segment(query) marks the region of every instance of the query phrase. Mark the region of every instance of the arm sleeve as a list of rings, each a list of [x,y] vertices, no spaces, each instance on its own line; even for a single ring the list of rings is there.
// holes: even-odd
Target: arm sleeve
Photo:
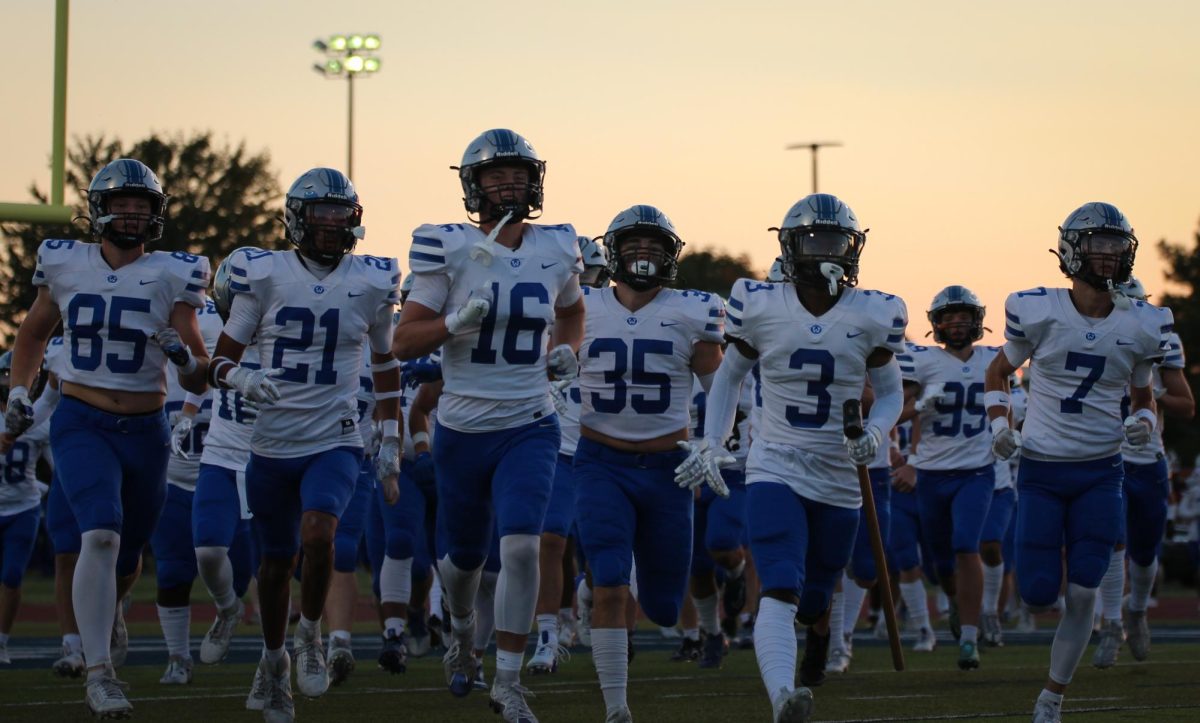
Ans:
[[[1135,365],[1131,375],[1131,384],[1136,387],[1145,387],[1150,385],[1153,379],[1152,373],[1155,363],[1151,360],[1143,360]]]
[[[46,384],[42,393],[33,404],[33,421],[30,428],[36,427],[44,421],[49,418],[61,397],[61,393],[59,388]]]
[[[578,274],[572,274],[564,285],[560,290],[555,303],[556,308],[563,308],[568,307],[576,303],[582,296],[582,291],[579,280]]]
[[[257,297],[249,294],[242,293],[235,296],[230,310],[229,317],[222,332],[235,341],[243,345],[248,345],[258,331],[261,314]]]
[[[866,424],[875,426],[886,435],[895,425],[899,418],[903,408],[904,399],[901,374],[898,363],[893,357],[884,365],[867,369],[875,396]]]
[[[377,354],[390,354],[393,331],[393,311],[390,304],[381,304],[378,309],[374,320],[368,330],[368,335],[371,351]]]
[[[450,282],[448,275],[441,273],[435,274],[416,274],[414,279],[413,286],[409,294],[408,300],[439,313],[443,312],[449,294]]]
[[[189,274],[184,289],[175,297],[174,302],[182,302],[195,308],[203,309],[205,305],[205,291],[209,287],[210,273],[209,258],[201,256],[192,264],[188,264],[189,270],[183,272]]]
[[[711,448],[719,448],[732,429],[739,400],[742,381],[754,366],[755,361],[744,356],[732,343],[727,349],[721,364],[715,374],[707,394],[705,417],[705,438]]]

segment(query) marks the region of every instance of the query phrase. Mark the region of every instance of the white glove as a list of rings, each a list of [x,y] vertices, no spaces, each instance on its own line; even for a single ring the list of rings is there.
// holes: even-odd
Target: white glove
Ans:
[[[571,379],[561,379],[550,382],[552,403],[553,403],[557,412],[561,416],[567,414],[570,409],[566,397],[569,392],[568,389],[574,380]]]
[[[927,409],[931,409],[941,398],[944,392],[945,387],[945,383],[931,383],[923,387],[921,395],[914,404],[914,409],[919,413],[925,412]]]
[[[6,433],[16,438],[32,426],[34,419],[33,405],[28,395],[28,390],[22,386],[18,386],[11,389],[4,418]]]
[[[174,424],[171,430],[170,445],[172,451],[176,456],[187,459],[188,454],[183,449],[182,444],[184,440],[188,439],[192,432],[194,424],[193,418],[184,414],[180,414]]]
[[[883,435],[877,426],[869,424],[864,429],[862,435],[854,440],[844,437],[844,444],[851,460],[855,465],[862,466],[866,465],[873,461],[882,443]]]
[[[560,344],[550,351],[547,362],[549,371],[559,380],[570,380],[578,375],[579,365],[575,351],[568,344]]]
[[[734,463],[733,458],[709,447],[705,439],[697,442],[681,440],[676,444],[682,449],[688,452],[688,456],[675,470],[676,475],[675,480],[679,487],[693,490],[705,483],[720,496],[727,499],[730,491],[720,473],[720,465]]]
[[[1020,450],[1022,444],[1020,432],[1009,428],[1007,420],[1003,416],[992,420],[992,428],[993,440],[992,447],[993,453],[999,460],[1008,460]]]
[[[152,338],[160,347],[167,358],[175,365],[181,368],[184,373],[189,373],[195,370],[196,363],[189,348],[182,342],[178,333],[174,328],[168,327],[152,334]]]
[[[278,387],[271,379],[282,374],[284,370],[278,368],[266,370],[261,369],[255,370],[239,366],[227,372],[224,383],[239,392],[242,396],[258,405],[272,404],[280,399],[280,392]]]
[[[401,443],[399,437],[389,436],[382,439],[376,459],[376,470],[378,479],[381,480],[398,475],[400,470]]]
[[[364,438],[364,455],[368,457],[373,457],[378,455],[382,439],[382,432],[377,422],[372,421],[368,437]]]
[[[452,335],[456,335],[472,329],[478,326],[483,318],[488,314],[494,301],[491,285],[486,285],[472,292],[465,304],[452,314],[448,314],[445,318],[445,322],[448,332]]]
[[[1133,447],[1141,447],[1151,442],[1153,429],[1148,419],[1140,416],[1129,416],[1123,421],[1125,440]]]

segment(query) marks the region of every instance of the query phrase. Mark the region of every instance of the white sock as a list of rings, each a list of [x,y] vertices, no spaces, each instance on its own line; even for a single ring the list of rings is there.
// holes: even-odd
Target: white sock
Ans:
[[[190,658],[189,645],[190,606],[176,607],[165,607],[159,604],[157,607],[158,615],[169,655],[173,657]]]
[[[978,639],[978,626],[962,624],[961,627],[960,643],[968,642],[977,643]]]
[[[321,642],[321,634],[320,617],[316,620],[309,620],[302,612],[300,618],[296,631],[296,638],[302,637],[306,639],[313,640],[317,642]]]
[[[1113,551],[1110,556],[1110,564],[1100,584],[1098,597],[1101,603],[1101,617],[1106,621],[1120,620],[1121,615],[1120,608],[1124,590],[1124,569],[1125,549]]]
[[[493,572],[487,572],[482,574],[476,595],[476,599],[474,611],[474,624],[473,647],[477,650],[485,650],[490,642],[495,628],[495,594],[498,574]]]
[[[841,631],[843,635],[852,635],[860,615],[863,602],[867,591],[859,586],[847,576],[843,578],[843,614]],[[836,629],[832,627],[831,620],[831,631]]]
[[[429,595],[430,615],[436,616],[441,620],[443,616],[442,606],[443,598],[443,584],[438,564],[434,564],[433,569],[434,581],[431,587]]]
[[[536,619],[539,645],[545,642],[551,645],[557,645],[558,635],[558,615],[553,614],[538,614]]]
[[[906,604],[909,620],[913,621],[913,625],[919,630],[923,628],[931,630],[927,601],[927,594],[922,580],[917,580],[912,582],[901,582],[899,586],[902,598]]]
[[[981,604],[984,615],[998,614],[999,595],[1001,591],[1004,569],[1003,563],[995,566],[983,565],[983,591]]]
[[[407,558],[398,560],[385,556],[381,566],[380,579],[380,603],[395,603],[407,606],[411,599],[412,585],[412,570],[413,558]]]
[[[504,535],[500,540],[501,567],[497,581],[495,597],[495,621],[497,630],[520,635],[528,635],[534,620],[540,576],[539,560],[540,550],[540,536],[527,534]]]
[[[682,634],[685,639],[689,640],[694,642],[700,640],[700,632],[699,628],[690,628],[682,630]]]
[[[592,632],[592,654],[607,712],[612,712],[627,706],[628,661],[628,646],[627,632],[620,628],[594,628]]]
[[[351,633],[347,630],[332,630],[330,633],[330,640],[345,644],[348,648],[351,642]]]
[[[940,614],[944,615],[949,611],[950,603],[949,599],[944,590],[939,588],[937,592],[936,599],[937,609]]]
[[[1069,684],[1088,645],[1092,629],[1093,606],[1096,590],[1069,583],[1067,590],[1065,609],[1056,631],[1052,646],[1049,676],[1051,680],[1062,685]]]
[[[229,610],[236,606],[237,598],[233,590],[233,574],[232,565],[228,555],[228,548],[219,546],[196,547],[197,567],[199,575],[217,606],[219,612]]]
[[[720,632],[718,613],[718,598],[716,594],[703,598],[692,598],[698,614],[698,621],[701,629],[706,633],[710,635],[715,635]]]
[[[782,689],[793,690],[796,670],[797,644],[795,625],[796,605],[786,603],[770,597],[763,597],[760,602],[754,630],[754,646],[761,677],[769,695],[773,697]]]
[[[560,608],[558,612],[558,624],[560,631],[564,625],[569,625],[573,623],[575,619],[573,609],[569,607]]]
[[[741,577],[744,572],[746,565],[746,559],[743,557],[742,561],[738,563],[733,569],[723,568],[727,580],[735,580]]]
[[[469,617],[474,607],[476,594],[483,569],[482,566],[472,570],[464,570],[457,567],[448,556],[441,558],[438,565],[445,590],[445,601],[452,617],[464,619]]]
[[[1045,701],[1050,703],[1056,707],[1060,707],[1063,699],[1063,694],[1055,693],[1045,689],[1043,689],[1037,698],[1039,702]]]
[[[843,628],[843,620],[845,613],[845,591],[848,585],[843,580],[842,590],[835,590],[832,594],[831,599],[829,621],[829,628],[831,632],[836,631],[839,633],[830,636],[830,649],[839,649],[843,648],[843,636],[840,634]],[[852,581],[849,585],[853,586]]]
[[[515,683],[519,681],[519,675],[523,660],[523,652],[513,652],[507,651],[497,648],[496,657],[496,681],[504,683]]]
[[[62,639],[63,645],[70,653],[82,653],[82,643],[79,634],[74,633],[63,634]]]
[[[398,635],[404,632],[406,625],[406,619],[401,617],[390,617],[385,619],[384,625],[385,631],[385,637],[394,634]]]
[[[1141,612],[1146,610],[1149,598],[1158,570],[1158,562],[1157,558],[1147,567],[1142,567],[1131,560],[1129,568],[1130,580],[1130,596],[1128,606],[1131,611]]]
[[[115,567],[120,544],[120,535],[110,530],[91,530],[81,534],[81,549],[73,576],[72,601],[88,668],[111,663],[110,642],[117,604]]]

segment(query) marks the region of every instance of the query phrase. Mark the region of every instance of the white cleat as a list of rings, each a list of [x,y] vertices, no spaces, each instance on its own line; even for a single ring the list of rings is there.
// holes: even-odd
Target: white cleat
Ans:
[[[577,627],[577,621],[573,613],[559,615],[558,621],[559,627],[559,643],[567,648],[573,648],[579,644],[579,637]]]
[[[1123,628],[1120,620],[1105,621],[1101,629],[1099,642],[1093,656],[1092,663],[1094,667],[1101,669],[1109,668],[1116,664],[1120,647],[1125,638]]]
[[[843,648],[839,647],[830,649],[827,664],[826,662],[825,672],[830,673],[843,674],[847,672],[851,661],[851,656],[849,652]]]
[[[1032,613],[1026,605],[1021,604],[1018,615],[1018,621],[1015,628],[1016,632],[1023,633],[1030,633],[1035,632],[1037,628],[1036,623]]]
[[[629,707],[623,707],[616,710],[608,711],[606,716],[605,723],[632,723],[633,719]]]
[[[493,683],[491,690],[489,704],[493,711],[501,715],[503,720],[507,723],[538,723],[537,719],[532,712],[525,700],[525,695],[533,695],[530,691],[517,683],[501,683],[497,681]]]
[[[7,665],[13,663],[7,649],[7,645],[4,643],[0,643],[0,664]]]
[[[663,638],[670,640],[677,640],[682,638],[682,634],[679,629],[674,627],[662,626],[660,629],[660,633]]]
[[[129,639],[124,614],[125,605],[118,604],[110,637],[110,661],[114,668],[123,666],[128,655]]]
[[[1004,643],[1002,637],[1002,627],[997,613],[989,613],[982,616],[981,622],[982,642],[985,647],[1002,647]]]
[[[566,648],[556,642],[551,642],[549,638],[549,631],[542,634],[533,656],[527,664],[526,668],[528,672],[534,675],[556,673],[559,662],[569,659],[570,655]]]
[[[355,661],[349,641],[342,641],[337,638],[330,638],[327,662],[332,684],[336,686],[346,681],[355,668]]]
[[[293,642],[293,647],[296,664],[296,682],[299,692],[306,697],[313,698],[319,697],[327,692],[331,681],[322,644],[317,638],[305,638],[298,629]]]
[[[245,709],[253,711],[261,711],[264,709],[267,696],[267,690],[269,675],[266,671],[269,664],[265,657],[261,658],[253,679],[252,686],[245,703]]]
[[[175,656],[171,656],[167,667],[159,682],[165,685],[185,685],[192,683],[192,674],[193,662],[190,657],[186,658]]]
[[[264,658],[259,664],[266,683],[265,688],[264,705],[262,709],[264,720],[270,723],[291,723],[294,719],[294,704],[291,687],[290,663],[286,652],[282,659],[273,666]]]
[[[1127,639],[1130,651],[1133,658],[1138,661],[1144,661],[1148,656],[1151,642],[1151,638],[1146,611],[1129,611]]]
[[[212,625],[202,640],[200,648],[200,662],[206,664],[213,664],[221,662],[228,653],[230,643],[245,609],[244,605],[239,599],[235,608],[223,612],[219,611],[217,616]]]
[[[592,607],[584,604],[581,600],[578,606],[578,620],[576,628],[576,634],[580,645],[589,648],[592,646],[591,632],[591,625]]]
[[[83,656],[81,652],[72,651],[67,645],[62,646],[62,656],[52,664],[52,670],[57,676],[61,677],[80,678],[86,671],[86,667]]]
[[[781,689],[774,700],[774,723],[806,723],[812,715],[814,704],[812,691],[805,687],[800,687],[793,690]]]
[[[1038,699],[1032,717],[1032,723],[1061,723],[1061,706],[1048,701]]]
[[[936,636],[932,629],[925,627],[921,627],[917,634],[917,639],[912,648],[915,652],[933,652],[937,645]]]
[[[125,696],[124,692],[110,670],[108,674],[89,680],[86,685],[86,702],[87,706],[94,716],[101,719],[123,719],[130,718],[132,714],[132,706]]]

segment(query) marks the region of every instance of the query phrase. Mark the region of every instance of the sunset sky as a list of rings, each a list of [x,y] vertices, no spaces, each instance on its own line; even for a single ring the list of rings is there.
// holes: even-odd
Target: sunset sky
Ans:
[[[545,220],[598,236],[618,211],[637,202],[657,205],[673,219],[689,247],[744,252],[764,271],[779,250],[773,233],[789,205],[811,191],[808,153],[783,149],[793,141],[838,140],[846,146],[822,152],[821,190],[841,196],[870,230],[860,285],[900,294],[908,301],[915,337],[925,333],[924,310],[935,291],[953,282],[970,286],[987,302],[989,327],[1000,331],[1003,299],[1012,290],[1063,281],[1050,254],[1060,222],[1082,202],[1106,199],[1126,212],[1143,244],[1135,269],[1153,295],[1164,288],[1157,240],[1190,241],[1200,218],[1200,48],[1195,41],[1200,3],[1151,1],[867,2],[609,0],[605,2],[388,2],[75,0],[72,6],[67,134],[104,134],[132,142],[153,132],[214,130],[218,137],[269,151],[283,187],[312,165],[346,166],[346,83],[318,78],[312,41],[337,32],[375,32],[382,36],[382,72],[356,86],[356,184],[365,203],[366,252],[404,257],[418,223],[462,221],[461,190],[452,171],[468,141],[488,127],[509,127],[526,136],[548,162]],[[4,0],[0,7],[8,70],[2,80],[0,201],[26,201],[28,183],[49,184],[53,0]]]

